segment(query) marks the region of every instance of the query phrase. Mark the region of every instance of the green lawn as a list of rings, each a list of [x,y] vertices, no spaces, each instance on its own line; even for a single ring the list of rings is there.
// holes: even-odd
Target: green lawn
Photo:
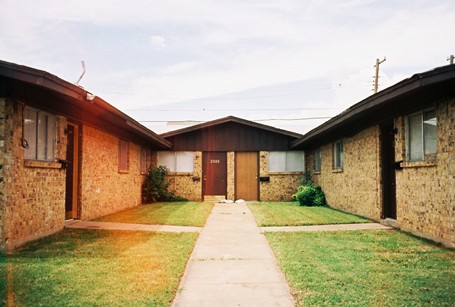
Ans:
[[[62,232],[31,244],[10,256],[0,256],[0,306],[6,305],[6,300],[14,298],[14,306],[169,306],[176,292],[187,261],[197,238],[198,233],[161,233],[66,229]]]
[[[213,208],[213,204],[209,203],[191,202],[160,202],[140,206],[96,219],[96,221],[132,223],[159,225],[199,226],[204,226],[208,216]]]
[[[363,223],[370,221],[364,218],[327,207],[308,207],[300,206],[298,202],[258,202],[256,203],[249,203],[249,206],[253,213],[259,226],[289,226],[312,225],[335,224]]]
[[[323,232],[313,233],[295,232],[265,233],[278,259],[280,265],[297,299],[299,306],[328,306],[332,305],[381,306],[453,306],[455,299],[455,251],[439,247],[433,244],[398,231],[345,231],[341,232]]]

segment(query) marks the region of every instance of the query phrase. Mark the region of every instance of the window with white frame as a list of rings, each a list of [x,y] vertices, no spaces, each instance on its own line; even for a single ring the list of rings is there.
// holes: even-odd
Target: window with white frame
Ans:
[[[170,172],[189,173],[194,172],[194,152],[184,151],[159,151],[157,155],[158,159],[158,165],[167,167]]]
[[[437,120],[435,108],[427,109],[420,112],[409,115],[406,118],[406,133],[407,155],[407,161],[421,161],[429,159],[434,159],[437,151],[437,141],[436,134]]]
[[[54,161],[55,157],[56,127],[56,116],[30,107],[26,107],[24,110],[24,136],[23,145],[25,149],[25,153],[24,158],[31,160]]]
[[[315,172],[321,172],[321,148],[319,147],[315,149]]]
[[[344,149],[343,140],[340,140],[333,143],[333,145],[334,158],[333,163],[334,169],[341,169],[343,168],[344,160]]]
[[[268,157],[268,168],[269,172],[304,172],[304,151],[270,151]]]

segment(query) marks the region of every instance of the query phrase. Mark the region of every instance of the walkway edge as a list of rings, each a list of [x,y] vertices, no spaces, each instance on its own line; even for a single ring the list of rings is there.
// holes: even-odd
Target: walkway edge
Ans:
[[[82,229],[91,229],[114,230],[136,231],[159,232],[170,232],[174,233],[191,232],[200,232],[203,227],[185,226],[163,225],[131,224],[133,223],[102,222],[92,221],[70,220],[65,222],[65,228]]]
[[[330,231],[334,231],[357,230],[391,230],[395,229],[395,228],[377,223],[362,223],[358,224],[339,224],[321,225],[299,226],[280,226],[260,227],[262,233],[269,232],[307,232]]]

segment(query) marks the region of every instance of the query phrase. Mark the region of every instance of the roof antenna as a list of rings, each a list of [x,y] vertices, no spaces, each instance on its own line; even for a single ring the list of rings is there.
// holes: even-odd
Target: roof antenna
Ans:
[[[82,78],[84,75],[86,70],[85,67],[85,63],[83,60],[81,61],[82,65],[83,71],[81,75],[77,81],[76,84],[77,85],[79,86],[79,83]]]

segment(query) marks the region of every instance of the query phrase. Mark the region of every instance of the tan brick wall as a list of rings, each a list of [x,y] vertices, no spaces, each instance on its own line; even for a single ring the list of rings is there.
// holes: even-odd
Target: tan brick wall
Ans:
[[[437,104],[437,159],[436,163],[414,162],[406,164],[404,168],[396,172],[397,190],[397,223],[400,228],[431,238],[442,241],[451,245],[455,246],[455,99],[450,101],[445,101]],[[396,137],[396,161],[406,160],[405,131],[404,116],[396,119],[395,124],[398,129],[398,133]]]
[[[172,173],[167,177],[171,184],[169,185],[170,190],[174,190],[177,196],[183,197],[193,201],[201,201],[202,197],[202,152],[194,152],[194,173]],[[154,162],[156,165],[156,153]]]
[[[270,182],[260,182],[260,201],[285,201],[292,200],[292,196],[296,191],[299,185],[301,179],[304,173],[268,173],[268,151],[261,151],[260,154],[260,163],[259,161],[260,175],[262,177],[270,177]]]
[[[63,228],[65,217],[65,171],[59,163],[39,162],[24,162],[24,150],[20,144],[22,129],[22,104],[7,99],[4,105],[5,114],[8,120],[4,122],[5,139],[3,145],[3,160],[2,167],[3,173],[2,200],[4,228],[2,245],[7,245],[9,249],[31,240],[59,231]],[[55,161],[66,158],[66,138],[63,133],[67,122],[63,117],[57,117],[57,126]]]
[[[351,137],[343,139],[344,147],[344,166],[342,171],[333,170],[333,147],[332,143],[321,146],[321,170],[320,174],[315,173],[313,179],[315,183],[321,185],[326,195],[327,201],[331,207],[339,209],[374,219],[379,220],[381,215],[380,196],[380,172],[379,159],[380,155],[379,140],[379,127],[375,126],[364,130]],[[309,152],[306,161],[308,167],[314,174],[314,152]]]
[[[227,155],[227,199],[230,200],[235,200],[235,152],[228,152]]]
[[[82,128],[82,153],[81,157],[82,161],[80,174],[81,178],[80,201],[81,206],[80,219],[90,219],[109,214],[120,210],[137,206],[141,204],[141,187],[144,176],[140,172],[140,146],[129,142],[128,165],[128,172],[119,172],[118,167],[118,150],[119,138],[110,134],[101,131],[85,124]]]

